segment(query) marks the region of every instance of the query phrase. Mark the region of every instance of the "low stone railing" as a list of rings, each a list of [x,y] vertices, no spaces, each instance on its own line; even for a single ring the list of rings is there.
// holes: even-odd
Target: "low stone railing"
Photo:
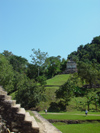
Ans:
[[[6,121],[6,125],[9,129],[11,132],[20,133],[39,133],[39,127],[34,117],[32,115],[31,117],[29,113],[25,111],[25,109],[20,107],[20,104],[16,104],[16,100],[11,100],[11,96],[9,96],[8,97],[7,92],[5,92],[2,88],[1,86],[0,89],[0,114],[5,121]]]

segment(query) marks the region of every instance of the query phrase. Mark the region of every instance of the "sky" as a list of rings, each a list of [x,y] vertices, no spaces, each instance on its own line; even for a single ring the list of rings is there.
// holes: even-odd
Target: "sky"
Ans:
[[[48,52],[49,57],[52,56],[56,56],[60,55],[63,58],[67,59],[68,54],[72,52],[77,50],[77,49],[80,45],[84,45],[92,42],[93,38],[100,35],[100,0],[0,0],[0,53],[1,53],[5,50],[7,50],[15,55],[24,57],[25,58],[30,62],[32,60],[30,56],[32,53],[32,49],[38,50],[39,49],[43,52]]]

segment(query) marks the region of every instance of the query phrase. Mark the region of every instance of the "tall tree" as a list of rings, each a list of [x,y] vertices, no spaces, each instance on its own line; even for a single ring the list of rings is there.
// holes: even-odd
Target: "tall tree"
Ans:
[[[24,72],[22,73],[26,73],[26,70],[28,62],[27,59],[24,58],[20,56],[18,56],[14,55],[10,57],[10,63],[13,67],[14,70],[21,73]]]
[[[72,97],[74,92],[75,84],[74,85],[70,79],[67,79],[69,80],[56,91],[56,97],[62,99],[60,100],[64,99],[63,100],[67,111],[67,107],[71,98]]]
[[[40,75],[41,68],[42,68],[48,55],[48,53],[46,52],[41,52],[41,50],[39,48],[38,50],[32,49],[33,53],[34,54],[31,54],[32,59],[32,63],[37,66],[38,76]]]
[[[62,57],[61,63],[60,70],[63,71],[67,68],[66,67],[67,60],[66,60],[63,58]]]
[[[84,82],[89,83],[89,84],[92,89],[93,84],[96,84],[98,79],[98,71],[94,68],[93,67],[91,64],[88,64],[83,62],[79,62],[78,65],[78,74],[82,81],[86,81]]]
[[[6,89],[8,91],[11,89],[13,89],[13,80],[14,74],[12,66],[10,65],[8,60],[2,55],[0,53],[0,85],[2,85],[4,89]]]
[[[60,71],[61,59],[60,58],[62,57],[58,56],[56,57],[52,56],[48,58],[47,57],[45,64],[46,64],[47,74],[49,78],[50,78],[59,73]]]
[[[9,61],[9,59],[13,54],[14,53],[7,51],[9,50],[4,50],[4,52],[2,53]]]
[[[27,109],[34,107],[36,107],[37,104],[44,99],[44,95],[43,94],[44,90],[43,87],[37,85],[35,81],[32,79],[30,81],[29,77],[28,79],[26,75],[22,74],[18,74],[16,85],[17,89],[16,93],[16,97],[15,97],[17,101],[17,102],[21,103],[22,107],[26,108]]]
[[[31,79],[35,79],[36,81],[37,77],[37,66],[32,64],[28,63],[27,68],[27,77],[29,77]]]
[[[5,49],[3,53],[2,53],[10,63],[13,67],[14,70],[21,73],[22,72],[26,73],[25,72],[27,67],[28,62],[27,59],[23,58],[24,57],[14,55],[13,53],[6,50]]]

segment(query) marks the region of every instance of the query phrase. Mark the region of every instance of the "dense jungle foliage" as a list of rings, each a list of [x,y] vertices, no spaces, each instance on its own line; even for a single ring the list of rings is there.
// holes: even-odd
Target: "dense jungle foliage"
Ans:
[[[93,63],[93,65],[97,65],[95,67],[100,64],[100,36],[96,36],[98,37],[93,38],[92,42],[89,44],[89,43],[85,45],[80,45],[77,49],[77,51],[75,51],[68,55],[68,59],[71,59],[75,61],[76,62],[83,61],[81,62],[89,63]]]

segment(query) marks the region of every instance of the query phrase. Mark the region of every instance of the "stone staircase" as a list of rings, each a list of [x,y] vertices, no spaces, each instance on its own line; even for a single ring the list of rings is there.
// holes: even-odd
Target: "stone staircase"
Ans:
[[[16,104],[16,100],[11,100],[11,96],[7,95],[7,91],[6,93],[2,88],[1,86],[0,88],[0,114],[5,121],[6,119],[6,124],[10,130],[11,132],[20,133],[39,133],[39,127],[34,117],[32,116],[30,116],[29,112],[26,112],[24,108],[23,107],[22,109],[20,104]]]

